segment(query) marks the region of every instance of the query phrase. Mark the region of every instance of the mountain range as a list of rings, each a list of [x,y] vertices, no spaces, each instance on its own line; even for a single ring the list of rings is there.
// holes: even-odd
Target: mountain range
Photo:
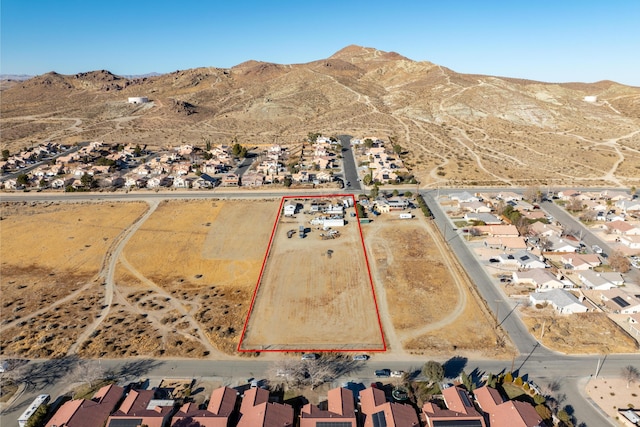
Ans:
[[[121,77],[104,70],[68,75],[48,73],[23,81],[3,81],[0,106],[3,148],[15,150],[47,140],[71,143],[80,141],[131,142],[160,147],[230,143],[233,139],[250,147],[274,144],[294,144],[303,141],[311,131],[328,136],[346,134],[356,137],[375,137],[402,145],[406,163],[423,186],[471,185],[630,186],[640,184],[640,89],[608,81],[592,83],[549,83],[503,77],[458,73],[443,66],[424,61],[414,61],[397,53],[350,45],[325,59],[302,64],[282,64],[248,61],[230,68],[204,67],[145,77]],[[147,96],[150,103],[137,105],[127,103],[127,97]]]

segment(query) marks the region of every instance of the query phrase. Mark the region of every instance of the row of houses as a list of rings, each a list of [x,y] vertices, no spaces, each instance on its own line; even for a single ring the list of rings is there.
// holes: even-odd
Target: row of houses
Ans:
[[[237,390],[227,387],[221,387],[213,391],[206,405],[199,405],[193,402],[178,403],[170,399],[159,399],[155,390],[128,390],[114,384],[102,387],[91,399],[76,399],[64,403],[47,422],[46,427],[111,427],[134,426],[161,427],[294,427],[414,427],[418,426],[437,427],[457,426],[474,427],[542,427],[542,420],[533,407],[529,403],[504,399],[498,390],[485,386],[474,390],[473,396],[460,386],[452,386],[443,389],[441,397],[437,400],[424,403],[419,413],[412,405],[390,401],[384,390],[376,387],[355,391],[342,387],[335,388],[328,391],[327,400],[317,405],[306,403],[300,410],[296,421],[293,406],[272,401],[268,390],[256,387],[248,389],[242,394]]]
[[[408,171],[399,155],[386,147],[383,141],[376,139],[372,146],[365,151],[364,154],[368,162],[367,166],[368,170],[367,173],[371,175],[371,182],[376,183],[395,183],[400,182],[402,174],[408,174]]]

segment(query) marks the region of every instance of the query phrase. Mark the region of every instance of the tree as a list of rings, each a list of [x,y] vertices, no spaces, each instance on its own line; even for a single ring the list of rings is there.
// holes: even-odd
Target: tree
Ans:
[[[612,269],[619,272],[623,273],[627,273],[631,268],[631,264],[628,258],[619,250],[615,250],[610,254],[609,259],[609,263]]]
[[[366,138],[364,141],[364,146],[367,148],[372,148],[373,144],[373,140],[369,138]]]
[[[394,189],[392,193],[393,197],[397,197],[399,195],[399,191],[396,189]]]
[[[472,391],[476,388],[475,384],[469,375],[467,375],[465,371],[462,371],[461,376],[460,374],[462,384],[463,384],[468,391]]]
[[[4,161],[8,160],[10,153],[8,149],[3,149],[1,153],[2,159]]]
[[[369,185],[372,183],[372,175],[370,174],[368,174],[363,177],[363,183],[368,186]]]
[[[27,186],[29,183],[29,178],[27,174],[21,173],[16,178],[16,183],[21,186]]]
[[[365,218],[366,216],[366,214],[364,208],[360,203],[356,203],[356,207],[358,218]]]
[[[291,177],[287,176],[283,179],[283,185],[286,187],[290,187],[292,185],[292,181]]]
[[[81,182],[85,188],[89,189],[93,188],[97,186],[97,184],[93,176],[87,173],[83,173],[85,174],[81,177]]]
[[[314,143],[317,142],[318,137],[322,136],[321,135],[321,133],[314,132],[310,132],[309,134],[308,132],[308,140],[310,143]]]
[[[524,198],[532,203],[536,203],[540,202],[542,198],[542,194],[541,190],[537,187],[533,186],[535,187],[529,187],[524,191],[523,196]]]
[[[429,361],[425,363],[422,369],[422,373],[427,379],[431,384],[442,381],[444,378],[444,370],[443,365],[435,361]]]
[[[635,367],[631,365],[628,365],[622,369],[621,374],[623,378],[626,382],[626,387],[629,388],[630,384],[635,382],[640,381],[640,371]]]
[[[394,144],[393,146],[393,150],[396,155],[400,155],[402,152],[402,147],[398,144]]]
[[[413,197],[413,193],[411,191],[407,191],[404,193],[404,197],[406,198],[410,198]]]
[[[507,372],[504,376],[503,379],[503,383],[512,383],[513,381],[513,376],[511,372]]]
[[[134,149],[134,155],[137,157],[141,156],[142,152],[142,150],[139,144],[138,143]]]
[[[70,376],[73,382],[78,382],[87,383],[92,389],[97,381],[105,379],[106,375],[106,370],[104,369],[99,361],[91,360],[83,360],[78,362],[78,363],[71,373]]]
[[[582,201],[578,198],[576,197],[572,197],[569,201],[566,206],[567,209],[571,211],[576,212],[582,211],[584,207]]]
[[[552,242],[549,240],[547,236],[540,236],[538,246],[542,252],[546,252],[550,250],[552,246]]]
[[[560,426],[569,427],[573,427],[573,424],[571,415],[564,409],[558,411],[557,416],[560,421]]]
[[[39,406],[29,419],[25,425],[25,427],[37,427],[43,425],[49,406],[45,404]]]

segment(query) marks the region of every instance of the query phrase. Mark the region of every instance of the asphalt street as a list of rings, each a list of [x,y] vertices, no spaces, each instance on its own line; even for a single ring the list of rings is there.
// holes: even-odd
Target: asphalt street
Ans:
[[[341,141],[342,145],[343,166],[345,178],[345,186],[344,191],[358,192],[362,190],[358,179],[357,168],[350,142],[352,137],[348,135],[341,135],[337,137]],[[350,183],[350,187],[346,185],[348,183]]]

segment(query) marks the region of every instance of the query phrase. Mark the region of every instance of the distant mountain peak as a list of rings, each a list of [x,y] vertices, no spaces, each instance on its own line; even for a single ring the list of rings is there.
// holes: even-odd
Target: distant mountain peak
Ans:
[[[383,51],[373,48],[354,45],[349,45],[330,56],[329,59],[339,59],[351,62],[358,62],[376,60],[411,60],[395,52],[389,52]]]

